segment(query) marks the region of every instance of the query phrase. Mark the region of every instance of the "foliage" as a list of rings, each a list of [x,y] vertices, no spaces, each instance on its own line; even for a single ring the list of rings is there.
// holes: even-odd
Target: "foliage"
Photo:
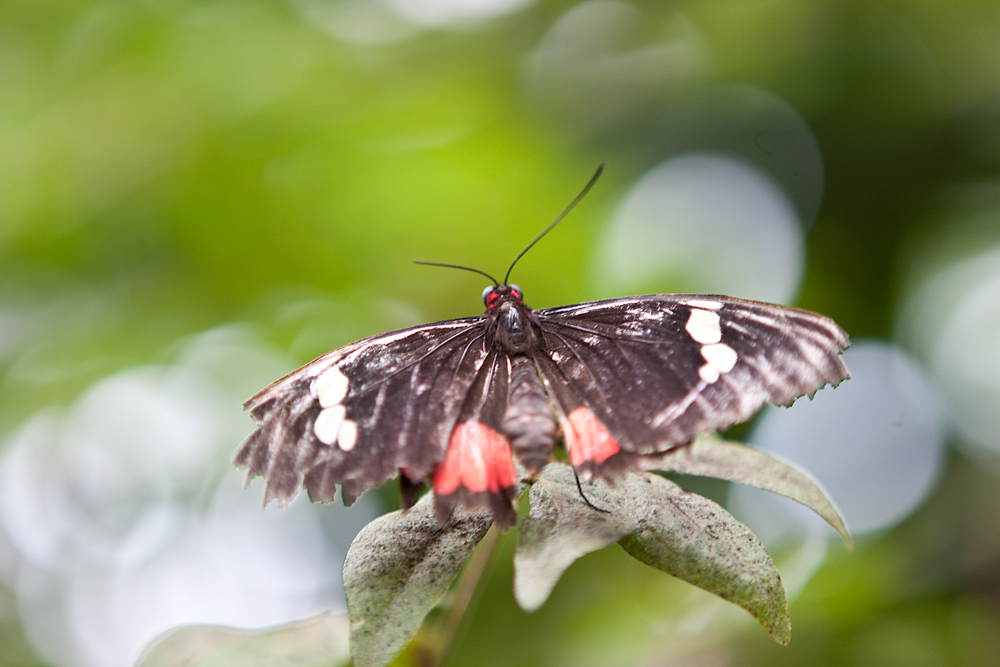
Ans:
[[[580,486],[569,464],[551,463],[530,486],[530,512],[520,524],[515,564],[514,592],[520,606],[529,613],[542,606],[564,571],[579,557],[617,542],[636,559],[744,607],[783,645],[790,640],[791,630],[781,578],[770,556],[751,531],[713,501],[683,489],[663,477],[649,473],[630,473],[615,486],[599,479]],[[426,495],[412,510],[387,515],[370,524],[356,539],[344,564],[353,657],[358,667],[380,667],[389,663],[417,632],[425,616],[442,599],[466,559],[492,523],[489,512],[457,513],[445,526],[436,526],[431,495]],[[850,544],[843,522],[816,484],[792,467],[746,447],[710,439],[703,439],[664,457],[658,466],[734,478],[803,501],[837,528]]]

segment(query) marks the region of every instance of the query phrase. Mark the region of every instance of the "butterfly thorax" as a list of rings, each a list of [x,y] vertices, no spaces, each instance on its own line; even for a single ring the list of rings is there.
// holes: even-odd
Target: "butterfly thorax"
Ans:
[[[484,316],[487,320],[486,333],[486,344],[488,349],[499,349],[511,356],[520,355],[535,349],[544,349],[543,337],[538,319],[533,310],[523,303],[523,295],[516,285],[490,286],[484,290],[483,297],[487,310]]]

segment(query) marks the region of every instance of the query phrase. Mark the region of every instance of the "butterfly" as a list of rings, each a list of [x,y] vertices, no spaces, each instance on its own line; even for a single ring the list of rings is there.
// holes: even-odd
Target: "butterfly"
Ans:
[[[484,314],[427,324],[369,337],[327,353],[265,388],[243,405],[259,426],[234,454],[233,464],[247,468],[247,481],[259,474],[266,478],[264,502],[288,503],[303,485],[313,501],[333,501],[339,485],[344,503],[350,506],[361,494],[398,474],[404,507],[411,507],[426,484],[434,491],[437,520],[446,522],[457,505],[490,509],[500,527],[515,525],[518,482],[536,476],[559,450],[585,480],[597,475],[612,481],[647,461],[690,443],[696,435],[721,430],[751,418],[766,401],[783,406],[850,377],[839,355],[849,344],[848,336],[833,320],[810,311],[719,295],[658,294],[626,297],[536,310],[525,304],[521,288],[507,281],[515,263],[574,207],[601,174],[600,167],[574,201],[516,257],[503,282],[494,280],[483,292]]]

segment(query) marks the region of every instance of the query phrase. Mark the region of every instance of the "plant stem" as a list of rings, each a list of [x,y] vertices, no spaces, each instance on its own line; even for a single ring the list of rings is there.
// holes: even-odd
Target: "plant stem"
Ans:
[[[483,575],[489,571],[502,541],[498,540],[499,531],[494,523],[483,538],[464,568],[455,587],[452,591],[445,612],[423,645],[427,651],[422,662],[422,667],[439,667],[450,652],[466,618],[466,612],[480,597],[485,579]]]

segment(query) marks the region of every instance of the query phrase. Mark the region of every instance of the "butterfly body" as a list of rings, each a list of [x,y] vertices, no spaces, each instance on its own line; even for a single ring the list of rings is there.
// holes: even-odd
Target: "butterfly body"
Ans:
[[[646,295],[535,310],[525,305],[518,286],[502,284],[484,290],[484,315],[434,323],[374,336],[330,352],[266,388],[244,405],[260,426],[235,454],[233,462],[267,478],[265,501],[287,502],[303,484],[313,500],[332,501],[338,485],[348,505],[364,491],[399,474],[405,505],[411,505],[424,482],[434,489],[439,520],[445,521],[457,504],[490,508],[501,525],[514,525],[516,490],[521,477],[539,473],[561,443],[571,464],[586,477],[594,473],[612,479],[690,441],[697,434],[718,430],[749,419],[766,401],[786,406],[800,396],[850,377],[839,357],[849,338],[831,319],[807,311],[722,296],[684,295]]]

